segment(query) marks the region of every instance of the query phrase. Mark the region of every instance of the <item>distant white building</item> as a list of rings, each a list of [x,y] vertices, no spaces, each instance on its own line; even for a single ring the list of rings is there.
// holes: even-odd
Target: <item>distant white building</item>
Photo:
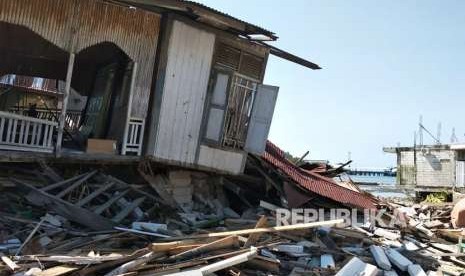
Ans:
[[[385,152],[397,154],[397,185],[413,186],[419,191],[441,191],[446,189],[461,188],[465,188],[465,144],[454,144],[450,145],[426,145],[414,147],[400,147],[384,148]]]

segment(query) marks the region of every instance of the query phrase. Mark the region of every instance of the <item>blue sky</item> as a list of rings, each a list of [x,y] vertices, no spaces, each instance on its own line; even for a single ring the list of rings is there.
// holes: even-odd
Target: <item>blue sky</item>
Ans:
[[[456,127],[456,135],[460,142],[465,142],[465,15],[465,1],[407,0],[386,1],[304,0],[295,1],[259,0],[240,1],[216,0],[201,0],[204,4],[265,28],[276,32],[280,39],[272,44],[319,64],[324,70],[314,71],[274,57],[270,58],[264,83],[280,86],[280,92],[271,129],[270,140],[295,155],[300,155],[309,150],[311,159],[326,159],[335,162],[346,161],[349,150],[356,166],[371,167],[391,166],[395,164],[395,156],[382,152],[382,146],[413,145],[413,134],[417,127],[419,115],[423,115],[423,122],[435,135],[438,121],[442,123],[442,142],[449,142],[452,128]],[[432,142],[424,133],[425,142]]]

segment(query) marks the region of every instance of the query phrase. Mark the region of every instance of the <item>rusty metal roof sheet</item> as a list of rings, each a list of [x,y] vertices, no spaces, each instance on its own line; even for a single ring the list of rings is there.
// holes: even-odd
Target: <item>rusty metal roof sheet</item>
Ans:
[[[274,32],[270,31],[258,26],[242,20],[220,11],[200,3],[188,0],[115,0],[118,1],[146,8],[149,7],[159,7],[189,14],[196,17],[198,21],[206,20],[206,21],[219,23],[240,32],[243,35],[262,35],[266,36],[271,40],[276,40],[277,38]],[[212,18],[216,16],[218,18]]]
[[[343,204],[347,206],[351,206],[363,209],[374,209],[375,207],[371,197],[346,188],[339,185],[333,180],[330,178],[324,177],[312,172],[303,170],[293,164],[284,157],[284,152],[278,147],[269,141],[268,140],[266,147],[266,151],[261,157],[267,162],[281,171],[300,186],[309,191]]]

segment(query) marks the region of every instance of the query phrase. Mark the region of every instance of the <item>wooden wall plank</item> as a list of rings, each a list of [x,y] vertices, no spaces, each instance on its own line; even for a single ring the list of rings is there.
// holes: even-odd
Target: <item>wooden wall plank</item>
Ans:
[[[193,164],[197,153],[204,106],[209,78],[215,40],[215,35],[188,25],[179,21],[174,21],[169,44],[168,55],[159,121],[156,134],[155,157],[184,163]]]

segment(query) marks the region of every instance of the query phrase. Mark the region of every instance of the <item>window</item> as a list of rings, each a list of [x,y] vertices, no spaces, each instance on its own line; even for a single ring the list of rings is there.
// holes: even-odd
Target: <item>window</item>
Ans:
[[[266,133],[265,142],[266,140],[269,127],[268,119],[265,124],[258,122],[252,122],[259,83],[261,78],[264,65],[264,59],[225,44],[219,43],[216,48],[215,55],[215,65],[211,76],[210,95],[210,104],[208,108],[204,136],[205,140],[220,146],[242,149],[253,147],[262,148],[263,141],[254,144],[247,140],[248,136],[253,136],[261,139],[262,133]],[[252,124],[256,128],[264,129],[258,131],[249,129]],[[261,119],[260,114],[255,111],[255,117]],[[268,114],[269,112],[265,116],[272,116]]]
[[[251,114],[257,86],[257,82],[241,75],[234,74],[226,112],[226,116],[224,126],[224,130],[223,145],[236,148],[243,148],[245,141]]]
[[[247,134],[247,129],[251,114],[256,91],[258,83],[257,81],[239,74],[217,69],[213,75],[213,79],[211,97],[205,134],[205,137],[208,141],[225,146],[236,148],[243,148]]]

